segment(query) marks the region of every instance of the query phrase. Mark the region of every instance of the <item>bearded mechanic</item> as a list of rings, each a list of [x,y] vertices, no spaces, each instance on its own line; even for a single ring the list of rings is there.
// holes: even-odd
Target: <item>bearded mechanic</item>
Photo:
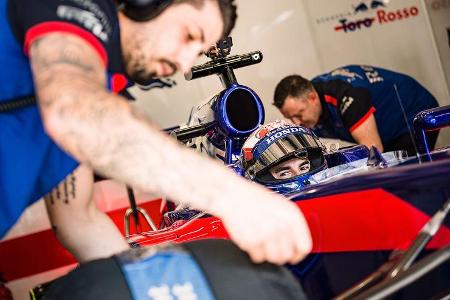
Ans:
[[[122,0],[119,5],[111,0],[0,0],[2,46],[0,50],[0,104],[0,140],[0,236],[4,236],[26,207],[44,196],[52,225],[60,241],[81,261],[107,256],[128,248],[128,245],[112,222],[92,203],[93,170],[104,176],[119,180],[142,191],[156,192],[218,216],[222,219],[231,237],[241,249],[246,250],[254,262],[268,261],[276,263],[297,262],[311,250],[311,240],[304,217],[292,203],[236,176],[231,171],[180,146],[137,110],[129,105],[125,98],[115,93],[126,86],[125,77],[135,81],[143,81],[155,76],[168,76],[179,70],[187,72],[201,52],[206,50],[220,38],[229,34],[235,22],[235,7],[230,0],[187,0],[135,2]],[[30,100],[35,96],[37,104]]]

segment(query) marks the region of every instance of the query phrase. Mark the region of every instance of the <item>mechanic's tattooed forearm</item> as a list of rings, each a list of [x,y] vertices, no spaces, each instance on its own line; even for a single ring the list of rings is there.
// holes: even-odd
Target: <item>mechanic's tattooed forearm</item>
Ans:
[[[81,58],[78,54],[83,52],[83,46],[78,43],[70,42],[70,38],[66,36],[62,35],[50,35],[42,39],[36,40],[32,45],[30,50],[34,53],[35,60],[33,62],[36,67],[45,68],[50,68],[55,65],[61,64],[65,64],[74,66],[79,68],[85,72],[90,73],[94,71],[94,67]],[[51,46],[58,50],[53,52],[54,56],[40,55],[39,52],[43,50],[41,49],[43,41],[47,44],[51,43]]]
[[[76,197],[76,178],[74,174],[70,174],[63,182],[53,189],[50,193],[45,196],[45,200],[50,204],[53,205],[57,202],[59,201],[68,204]]]
[[[33,42],[30,48],[30,53],[35,82],[37,87],[38,97],[42,106],[49,106],[64,93],[65,86],[68,84],[74,87],[84,83],[89,82],[89,86],[95,85],[98,88],[104,85],[105,80],[104,69],[97,54],[85,44],[85,42],[71,35],[55,34],[51,34]],[[55,86],[59,86],[59,92],[55,93]]]
[[[103,64],[95,51],[84,41],[73,36],[54,33],[44,37],[33,43],[30,49],[30,56],[38,100],[45,127],[49,135],[63,148],[79,161],[91,167],[102,175],[113,178],[145,191],[157,192],[176,200],[188,203],[199,209],[207,210],[219,199],[223,199],[234,194],[235,181],[228,170],[217,168],[212,163],[189,150],[181,147],[173,140],[151,124],[146,117],[121,97],[110,93],[105,89],[106,75]],[[71,184],[66,189],[62,185],[46,198],[53,203],[62,199],[71,199]]]

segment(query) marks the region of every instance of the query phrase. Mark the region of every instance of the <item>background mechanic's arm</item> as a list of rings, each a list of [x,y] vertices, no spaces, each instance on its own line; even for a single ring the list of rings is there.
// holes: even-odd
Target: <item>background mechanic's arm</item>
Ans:
[[[145,191],[157,191],[166,195],[177,201],[182,200],[195,208],[207,211],[222,218],[232,239],[256,261],[268,260],[275,263],[296,262],[311,250],[311,241],[306,223],[294,204],[279,196],[271,194],[261,187],[243,180],[217,162],[204,158],[179,144],[150,123],[145,117],[131,107],[124,98],[110,93],[105,89],[105,69],[100,58],[90,45],[79,37],[60,33],[50,33],[36,40],[31,44],[30,57],[40,109],[46,131],[57,143],[82,163],[86,164],[105,176],[113,178]],[[272,216],[263,223],[260,219]]]
[[[383,151],[383,147],[380,135],[379,134],[374,113],[375,109],[372,103],[370,90],[360,87],[356,87],[346,84],[346,89],[345,94],[340,97],[338,101],[338,108],[344,123],[353,138],[358,144],[362,144],[368,147],[374,146],[381,151]]]
[[[350,132],[355,141],[359,144],[365,145],[370,148],[372,146],[374,146],[383,153],[383,147],[381,139],[378,132],[377,126],[375,120],[373,112],[369,117],[356,128]]]

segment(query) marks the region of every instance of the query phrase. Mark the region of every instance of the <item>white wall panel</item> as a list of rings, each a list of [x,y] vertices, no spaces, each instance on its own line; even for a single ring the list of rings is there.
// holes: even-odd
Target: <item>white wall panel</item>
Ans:
[[[448,16],[449,0],[428,0],[428,5],[419,0],[385,0],[383,6],[371,10],[371,0],[258,0],[237,0],[239,17],[232,36],[234,41],[233,54],[243,53],[255,50],[262,50],[264,57],[263,62],[257,65],[237,70],[236,75],[239,82],[252,88],[259,94],[266,108],[266,122],[281,118],[279,112],[271,105],[274,88],[281,78],[292,73],[299,73],[307,77],[312,77],[335,67],[347,64],[370,64],[395,70],[409,74],[414,77],[434,94],[441,105],[450,104],[450,97],[445,72],[450,72],[450,67],[442,66],[441,61],[446,59],[449,65],[448,52],[440,58],[425,7],[440,4],[440,9],[428,12],[436,21],[430,23],[441,29],[443,22],[450,22]],[[216,75],[189,82],[185,81],[183,75],[179,74],[173,78],[177,83],[176,87],[168,89],[154,89],[145,93],[133,88],[133,92],[139,99],[137,105],[141,106],[158,125],[168,127],[185,122],[192,106],[210,97],[222,88]],[[375,19],[370,26],[346,32],[334,30],[343,23],[338,20],[345,19],[349,22],[368,19]],[[364,12],[355,12],[355,7],[361,4],[366,4],[369,8]],[[398,12],[402,13],[402,18],[388,19]],[[445,52],[445,45],[441,42],[438,47]],[[409,17],[404,16],[404,9],[408,9]],[[204,62],[207,58],[201,58],[198,63]],[[383,12],[386,21],[382,20]],[[450,143],[449,137],[445,143]],[[411,12],[418,12],[412,16]]]
[[[446,80],[447,84],[447,88],[450,88],[450,37],[447,33],[447,29],[450,30],[450,0],[425,0],[425,6],[427,10],[430,22],[431,27],[435,41],[441,64]],[[450,104],[450,97],[448,97],[446,103]]]
[[[323,63],[324,71],[346,64],[371,64],[406,73],[414,77],[431,91],[438,99],[441,104],[450,104],[447,86],[440,66],[440,62],[429,26],[425,9],[418,0],[384,1],[384,7],[380,6],[374,9],[370,9],[372,1],[341,0],[337,1],[317,0],[305,0],[312,27],[316,40],[319,58]],[[366,4],[368,7],[367,11],[355,12],[355,7],[359,4]],[[359,28],[353,25],[361,21],[373,19],[368,26],[361,24]],[[343,23],[344,18],[347,28],[338,29]]]
[[[315,48],[309,28],[302,1],[296,0],[238,0],[238,20],[232,35],[234,44],[231,54],[241,54],[255,50],[261,50],[264,56],[263,62],[258,65],[236,70],[236,75],[239,82],[250,87],[256,91],[266,106],[266,120],[270,121],[281,117],[277,110],[272,107],[273,90],[280,79],[286,75],[303,70],[308,76],[312,76],[320,71]],[[185,81],[183,76],[179,74],[174,77],[177,84],[176,88],[166,89],[153,89],[145,94],[133,88],[133,93],[139,97],[139,106],[143,107],[154,121],[164,127],[168,127],[185,122],[191,107],[206,99],[222,88],[218,76],[211,76],[189,82]],[[205,57],[198,62],[205,62]]]
[[[304,0],[318,52],[318,57],[323,71],[347,64],[369,64],[394,70],[408,74],[415,78],[431,92],[438,100],[441,106],[450,104],[449,90],[445,76],[441,58],[437,49],[426,7],[422,1],[416,0],[386,0],[382,1],[362,0],[340,0],[336,1],[320,0]],[[434,9],[432,13],[435,20],[432,24],[436,24],[436,29],[442,37],[442,21],[450,22],[448,7],[449,0],[426,0],[431,2],[429,6],[437,7],[436,2],[440,3],[440,10]],[[450,144],[449,130],[443,130],[438,141],[438,146]],[[362,4],[368,8],[362,11],[355,9]],[[374,3],[382,3],[375,8],[370,7]]]

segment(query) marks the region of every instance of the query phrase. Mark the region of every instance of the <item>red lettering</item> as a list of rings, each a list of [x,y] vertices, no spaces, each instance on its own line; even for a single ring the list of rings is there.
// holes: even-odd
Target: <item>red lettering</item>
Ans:
[[[377,13],[378,21],[381,25],[383,22],[388,23],[388,20],[386,20],[386,12],[383,10],[381,9],[377,11]]]
[[[396,21],[408,18],[411,16],[416,16],[419,14],[419,10],[417,7],[413,6],[411,7],[398,10],[390,12],[387,12],[381,9],[377,11],[377,13],[378,23],[382,24]]]
[[[387,15],[389,21],[394,21],[396,20],[396,16],[395,13],[391,12],[390,11]]]
[[[408,9],[404,8],[406,9],[403,9],[404,14],[405,18],[408,18],[410,15]]]

